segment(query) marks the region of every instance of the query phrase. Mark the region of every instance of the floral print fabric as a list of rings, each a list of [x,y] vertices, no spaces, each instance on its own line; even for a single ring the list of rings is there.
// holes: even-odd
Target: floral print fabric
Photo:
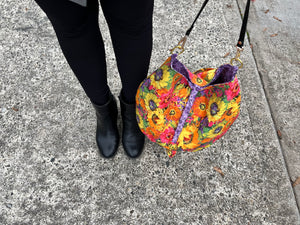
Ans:
[[[193,152],[197,151],[209,146],[224,135],[239,115],[241,95],[240,94],[240,87],[236,75],[238,67],[227,64],[223,65],[218,68],[205,68],[192,73],[176,58],[176,53],[167,59],[162,65],[142,82],[137,90],[136,99],[136,113],[138,124],[142,132],[152,141],[157,143],[165,148],[169,157],[173,157],[178,150]]]

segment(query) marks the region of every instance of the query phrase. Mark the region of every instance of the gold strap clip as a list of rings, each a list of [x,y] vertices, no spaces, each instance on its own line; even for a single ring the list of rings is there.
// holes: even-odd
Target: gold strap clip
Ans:
[[[244,49],[237,46],[236,45],[237,51],[235,57],[231,59],[230,64],[233,65],[233,62],[236,61],[240,63],[239,69],[241,69],[243,67],[243,63],[241,59],[239,58],[241,53]]]
[[[171,54],[173,54],[173,53],[175,49],[179,49],[181,51],[177,54],[179,55],[183,53],[184,51],[184,46],[186,42],[187,38],[187,36],[185,36],[178,42],[177,46],[176,46],[172,49],[170,49]]]

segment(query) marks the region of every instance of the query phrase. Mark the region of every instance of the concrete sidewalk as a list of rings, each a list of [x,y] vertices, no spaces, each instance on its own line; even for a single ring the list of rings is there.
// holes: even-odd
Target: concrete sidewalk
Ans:
[[[300,108],[300,59],[299,55],[300,51],[300,44],[299,40],[300,30],[299,15],[300,7],[300,3],[290,0],[285,1],[264,1],[257,4],[253,4],[250,17],[252,22],[249,23],[248,30],[252,46],[253,53],[261,80],[268,100],[272,117],[278,136],[283,154],[289,173],[291,181],[294,182],[300,175],[300,137],[299,133],[300,115],[299,116]],[[298,208],[300,205],[300,184],[293,188],[297,198]],[[244,9],[243,1],[239,1],[240,6]]]
[[[299,47],[295,34],[299,34],[299,24],[287,23],[288,19],[284,9],[288,8],[288,17],[298,20],[297,6],[290,7],[290,1],[281,4],[278,0],[253,1],[249,23],[249,34],[253,49],[247,41],[241,58],[246,66],[238,72],[242,91],[241,114],[227,134],[212,146],[196,153],[179,153],[170,160],[162,148],[147,140],[144,153],[138,160],[127,159],[121,145],[115,158],[108,160],[100,157],[94,140],[95,124],[95,114],[88,100],[61,52],[53,29],[47,17],[34,1],[25,0],[17,4],[11,0],[0,2],[0,183],[0,224],[197,224],[300,224],[300,219],[295,194],[299,197],[299,186],[292,188],[291,182],[300,176],[299,161],[299,63]],[[234,56],[241,23],[240,13],[237,2],[233,0],[209,2],[186,44],[186,52],[178,58],[192,71],[202,67],[215,67],[228,62]],[[173,48],[184,34],[200,8],[202,1],[168,1],[156,0],[154,12],[154,45],[149,73],[156,69],[169,55],[168,49]],[[110,88],[116,96],[121,86],[107,26],[101,12],[100,26],[106,46]],[[216,166],[222,169],[224,177],[214,170]],[[277,22],[271,30],[272,19]],[[293,30],[293,32],[283,32],[284,28]],[[243,11],[243,0],[238,2]],[[278,59],[282,52],[285,57]],[[278,17],[282,22],[271,17]],[[274,33],[279,34],[271,38]],[[270,14],[264,12],[268,9]]]

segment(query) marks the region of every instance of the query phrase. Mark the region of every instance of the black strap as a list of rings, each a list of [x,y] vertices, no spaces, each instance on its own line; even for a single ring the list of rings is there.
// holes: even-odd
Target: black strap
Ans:
[[[209,0],[205,0],[205,2],[203,3],[201,8],[195,19],[192,24],[190,28],[187,30],[185,35],[188,36],[189,36],[189,35],[193,28],[196,21],[202,12]]]
[[[244,16],[243,19],[242,26],[239,39],[237,44],[237,48],[238,47],[242,48],[244,44],[244,39],[246,32],[247,23],[249,14],[250,4],[250,0],[248,0],[247,3],[245,10]]]
[[[245,10],[242,26],[239,39],[237,45],[238,47],[242,48],[244,43],[244,38],[245,36],[247,23],[249,14],[250,4],[250,0],[247,0],[247,4]],[[187,30],[185,35],[188,36],[191,32],[193,28],[196,21],[199,17],[209,0],[205,0],[200,10],[192,24],[190,28]]]

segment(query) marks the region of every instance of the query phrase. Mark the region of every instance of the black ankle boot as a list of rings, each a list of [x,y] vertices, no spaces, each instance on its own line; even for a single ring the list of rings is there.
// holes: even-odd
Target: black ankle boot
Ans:
[[[92,104],[96,111],[97,120],[96,141],[100,152],[103,157],[108,158],[113,157],[115,154],[118,148],[119,142],[119,134],[117,126],[117,117],[118,113],[117,106],[115,98],[112,94],[110,94],[110,98],[108,102],[105,104],[100,106],[93,103]]]
[[[129,157],[134,158],[138,157],[142,153],[144,145],[145,140],[145,136],[144,135],[140,130],[137,123],[136,116],[136,112],[135,103],[131,104],[129,104],[125,103],[123,99],[121,94],[120,93],[119,100],[120,100],[121,112],[123,128],[122,133],[122,143],[125,151]]]

